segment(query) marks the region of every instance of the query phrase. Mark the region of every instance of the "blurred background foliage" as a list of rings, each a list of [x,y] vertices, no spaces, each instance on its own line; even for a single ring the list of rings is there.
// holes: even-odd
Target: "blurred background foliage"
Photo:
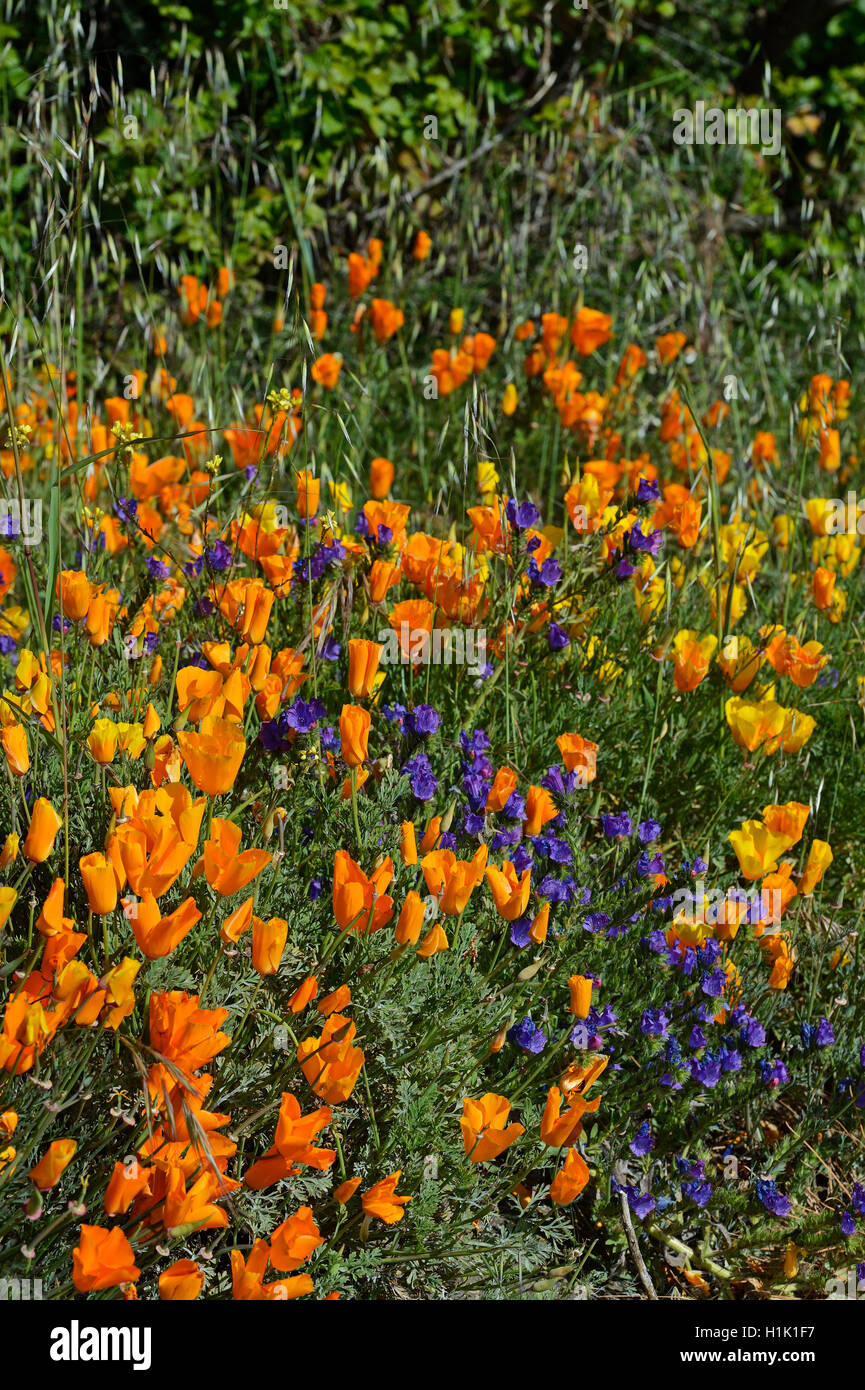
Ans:
[[[608,3],[520,0],[421,0],[413,5],[354,0],[332,5],[318,0],[218,0],[195,9],[161,0],[122,6],[86,0],[5,0],[0,27],[0,153],[10,194],[0,210],[0,249],[7,264],[23,275],[56,202],[77,217],[84,181],[75,166],[86,127],[89,163],[99,160],[99,209],[87,208],[80,230],[114,234],[118,244],[103,268],[108,280],[129,273],[129,248],[119,246],[119,230],[147,224],[159,275],[177,252],[216,260],[230,246],[240,267],[263,256],[267,242],[324,230],[327,215],[354,217],[361,183],[368,203],[403,195],[434,221],[441,208],[423,190],[439,188],[458,160],[494,169],[520,139],[562,134],[577,144],[598,131],[670,150],[671,111],[698,101],[728,106],[737,93],[783,109],[785,146],[781,160],[758,161],[744,184],[718,168],[718,193],[729,206],[731,233],[763,254],[789,261],[813,238],[827,211],[831,222],[830,252],[861,236],[865,138],[865,0],[711,4],[618,0]]]

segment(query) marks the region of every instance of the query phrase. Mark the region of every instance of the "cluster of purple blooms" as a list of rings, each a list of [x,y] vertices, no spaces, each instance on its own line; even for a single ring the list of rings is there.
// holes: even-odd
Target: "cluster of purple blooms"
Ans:
[[[322,701],[315,699],[308,701],[299,698],[285,707],[274,720],[262,722],[259,731],[259,741],[268,752],[283,752],[289,750],[291,733],[310,733],[320,721],[327,717],[327,711]],[[340,744],[339,737],[329,725],[320,731],[322,751],[338,751]]]
[[[328,543],[318,542],[313,546],[310,554],[294,561],[292,567],[294,576],[300,583],[307,584],[320,579],[329,569],[342,563],[346,554],[346,547],[333,537]]]

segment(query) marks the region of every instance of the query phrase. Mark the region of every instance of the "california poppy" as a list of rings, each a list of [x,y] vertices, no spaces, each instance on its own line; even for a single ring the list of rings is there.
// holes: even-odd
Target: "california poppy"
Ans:
[[[28,832],[21,847],[22,854],[33,863],[42,863],[48,858],[53,848],[56,835],[62,824],[62,820],[48,800],[40,797],[34,803]]]
[[[348,687],[353,698],[367,698],[372,694],[374,681],[383,649],[379,643],[363,639],[351,639],[348,644],[349,660]]]
[[[505,1097],[492,1093],[486,1093],[478,1101],[466,1097],[463,1102],[463,1115],[460,1121],[465,1151],[472,1163],[488,1162],[497,1157],[526,1131],[524,1126],[515,1122],[507,1123],[512,1104]]]
[[[341,756],[348,767],[358,767],[368,757],[368,742],[371,720],[370,712],[361,707],[352,705],[343,705],[339,721],[341,743]]]
[[[233,786],[246,750],[243,733],[235,722],[207,715],[202,719],[199,732],[181,731],[176,735],[181,756],[195,785],[210,796],[223,794]]]
[[[140,1270],[135,1264],[132,1248],[126,1236],[120,1227],[106,1228],[84,1224],[80,1229],[79,1245],[73,1250],[73,1282],[77,1290],[83,1293],[111,1288],[124,1283],[137,1281],[140,1276]]]
[[[409,1196],[396,1195],[396,1189],[402,1170],[397,1170],[386,1178],[375,1183],[368,1191],[362,1194],[362,1206],[365,1214],[382,1220],[388,1225],[396,1224],[404,1218],[404,1206],[413,1199]]]

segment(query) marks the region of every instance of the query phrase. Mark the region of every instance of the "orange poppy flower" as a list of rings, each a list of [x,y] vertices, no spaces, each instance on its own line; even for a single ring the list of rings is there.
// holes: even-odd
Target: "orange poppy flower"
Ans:
[[[326,389],[332,389],[336,386],[342,366],[343,359],[339,354],[325,353],[316,360],[311,370],[312,378]]]
[[[588,1167],[576,1148],[569,1148],[564,1165],[554,1178],[550,1190],[550,1197],[554,1204],[561,1206],[570,1205],[588,1184],[590,1175]]]
[[[91,1292],[115,1287],[121,1284],[138,1281],[140,1270],[135,1264],[132,1248],[126,1236],[120,1227],[106,1228],[84,1224],[80,1228],[80,1243],[73,1251],[73,1283],[79,1292]]]
[[[405,1214],[404,1207],[414,1198],[395,1194],[402,1170],[396,1170],[394,1173],[376,1183],[366,1192],[362,1194],[362,1205],[364,1213],[368,1216],[380,1219],[388,1225],[393,1225],[402,1220]]]
[[[530,869],[526,869],[519,877],[512,861],[505,861],[500,869],[494,865],[488,865],[485,871],[487,881],[493,896],[497,912],[506,921],[513,922],[525,913],[531,890]]]
[[[21,777],[25,775],[29,769],[30,764],[26,732],[25,727],[19,723],[14,723],[0,729],[0,743],[5,754],[8,766],[14,776]]]
[[[275,1230],[270,1241],[270,1259],[272,1267],[280,1272],[293,1271],[306,1261],[323,1242],[313,1216],[312,1209],[307,1206],[302,1206]]]
[[[117,904],[118,888],[117,880],[113,866],[103,853],[95,852],[79,859],[79,867],[87,895],[90,911],[95,915],[103,916],[113,911]]]
[[[240,852],[242,832],[240,827],[233,822],[213,817],[210,837],[205,843],[203,851],[205,875],[210,886],[222,896],[228,897],[246,887],[272,860],[272,855],[267,850],[251,849]]]
[[[687,341],[687,334],[677,331],[655,337],[655,345],[659,360],[662,365],[666,365],[673,361],[681,351]]]
[[[277,973],[287,941],[288,924],[285,919],[274,917],[265,922],[257,917],[252,918],[252,961],[254,969],[261,975],[271,975]]]
[[[296,502],[299,515],[304,518],[312,518],[318,513],[321,482],[309,469],[296,471]]]
[[[77,1142],[71,1138],[52,1141],[42,1158],[30,1171],[28,1176],[40,1192],[45,1192],[54,1187],[73,1158],[77,1148]]]
[[[313,1142],[317,1134],[331,1122],[332,1113],[328,1107],[320,1107],[304,1117],[295,1095],[286,1092],[282,1094],[274,1146],[248,1169],[244,1177],[244,1184],[253,1190],[264,1190],[286,1177],[296,1175],[301,1171],[299,1165],[305,1165],[319,1171],[326,1171],[336,1159],[336,1150],[316,1147]]]
[[[425,915],[425,909],[423,901],[416,891],[410,889],[403,904],[395,930],[395,937],[398,944],[402,946],[415,944],[419,938]]]
[[[134,936],[143,954],[149,959],[157,959],[168,955],[193,928],[201,918],[201,913],[192,897],[188,897],[168,916],[163,917],[153,893],[145,892],[141,900],[131,904],[127,914],[131,921]]]
[[[463,1098],[463,1115],[460,1122],[465,1152],[472,1163],[488,1162],[499,1156],[525,1132],[524,1126],[515,1122],[507,1124],[512,1104],[505,1097],[492,1093],[486,1093],[478,1100]]]
[[[395,471],[393,463],[384,457],[376,457],[371,461],[369,479],[370,491],[374,499],[383,500],[387,497],[393,484]]]
[[[546,789],[532,785],[529,789],[526,799],[526,816],[524,824],[525,835],[529,838],[539,835],[544,824],[558,816],[558,809],[550,793]]]
[[[421,862],[421,867],[428,890],[436,898],[440,910],[447,915],[461,915],[465,908],[474,889],[483,877],[488,855],[488,846],[482,845],[470,861],[459,861],[450,849],[437,850],[425,855]]]
[[[374,933],[382,928],[391,918],[394,900],[385,893],[393,877],[393,861],[387,856],[368,878],[345,850],[335,852],[332,896],[334,916],[341,930],[351,930],[358,934]]]
[[[516,788],[517,782],[517,774],[514,769],[504,766],[497,770],[491,789],[487,797],[485,809],[490,813],[497,813],[502,811]]]
[[[587,1102],[580,1093],[569,1097],[568,1108],[564,1114],[561,1113],[562,1094],[558,1087],[553,1087],[549,1090],[541,1125],[540,1134],[544,1143],[551,1147],[560,1147],[573,1144],[582,1132],[582,1118],[585,1113],[595,1113],[600,1105],[601,1096]]]
[[[154,1170],[139,1163],[135,1158],[130,1161],[116,1161],[103,1201],[105,1212],[110,1216],[125,1214],[139,1195],[147,1191]]]
[[[422,261],[428,258],[432,245],[432,240],[424,230],[420,229],[416,234],[412,246],[412,257],[417,261]]]
[[[232,1296],[235,1301],[285,1301],[294,1299],[313,1292],[313,1282],[309,1275],[295,1275],[286,1279],[263,1283],[270,1257],[270,1247],[267,1241],[259,1239],[255,1243],[246,1261],[240,1249],[231,1251]]]
[[[404,312],[388,300],[380,299],[373,299],[369,311],[369,317],[377,342],[383,343],[393,336],[404,324]]]
[[[348,687],[353,698],[367,698],[372,694],[374,682],[383,650],[383,646],[374,641],[362,639],[351,639],[348,644],[349,658]]]
[[[611,335],[612,320],[610,316],[583,306],[579,311],[570,331],[571,340],[581,356],[589,355],[608,341]]]
[[[401,823],[400,842],[400,855],[402,863],[407,866],[411,866],[417,863],[418,857],[415,827],[413,821],[405,821]]]
[[[313,976],[308,976],[301,984],[291,997],[288,1006],[292,1013],[300,1013],[316,995],[318,990],[317,979]]]
[[[176,1261],[159,1276],[158,1285],[160,1301],[194,1301],[199,1295],[204,1285],[204,1275],[194,1260],[188,1259],[181,1259]]]
[[[207,1010],[199,1008],[199,996],[177,991],[151,993],[149,1004],[149,1026],[151,1047],[182,1070],[191,1073],[203,1067],[230,1042],[230,1037],[218,1030],[229,1014],[228,1009]]]
[[[341,743],[341,756],[348,767],[359,767],[368,755],[368,742],[371,720],[370,712],[355,705],[343,705],[339,721]]]
[[[593,983],[592,977],[575,974],[569,978],[568,983],[570,994],[570,1012],[575,1018],[583,1020],[587,1017],[591,1006]]]
[[[341,1014],[335,1013],[326,1018],[320,1038],[308,1037],[298,1047],[297,1058],[305,1077],[315,1093],[331,1105],[347,1100],[355,1086],[365,1059],[361,1048],[353,1046],[357,1026]]]
[[[449,942],[443,927],[440,923],[435,923],[427,934],[417,952],[418,957],[422,959],[428,959],[441,952],[449,949]]]
[[[86,617],[92,596],[92,587],[84,571],[64,570],[58,577],[56,583],[56,591],[64,616],[72,621],[80,621]]]
[[[246,750],[243,734],[236,723],[214,716],[206,716],[202,719],[199,732],[180,731],[177,736],[180,754],[195,785],[212,797],[224,793],[233,786]]]
[[[559,736],[556,741],[567,772],[578,771],[583,781],[587,784],[596,779],[596,765],[598,745],[575,733],[566,733]]]
[[[34,803],[28,832],[21,847],[22,855],[33,863],[43,863],[52,852],[57,833],[62,824],[62,820],[48,800],[40,797]]]

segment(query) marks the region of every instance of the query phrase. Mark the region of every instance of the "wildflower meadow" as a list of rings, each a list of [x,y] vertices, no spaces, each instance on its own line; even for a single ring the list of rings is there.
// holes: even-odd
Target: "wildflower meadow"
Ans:
[[[0,237],[0,1302],[76,1303],[76,1328],[103,1302],[120,1322],[136,1302],[493,1300],[756,1305],[865,1298],[865,1018],[861,990],[865,664],[862,459],[863,237],[861,67],[865,4],[825,7],[787,36],[744,5],[468,3],[217,3],[213,12],[6,0],[0,36],[5,188]]]

